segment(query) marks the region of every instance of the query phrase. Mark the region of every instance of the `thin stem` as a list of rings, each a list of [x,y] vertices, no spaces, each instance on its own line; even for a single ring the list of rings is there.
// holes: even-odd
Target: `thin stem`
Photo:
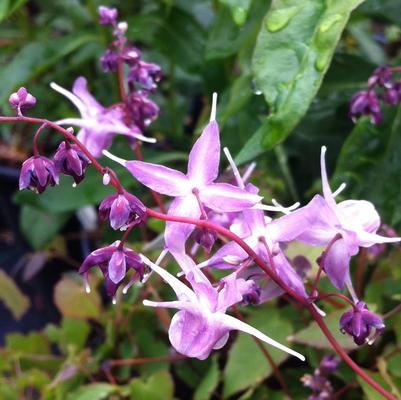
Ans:
[[[401,303],[400,303],[391,310],[386,313],[383,315],[383,319],[386,319],[392,316],[401,311]]]
[[[47,122],[44,122],[38,129],[35,134],[34,136],[33,143],[33,152],[35,157],[41,156],[40,155],[38,148],[38,139],[41,132],[48,126]]]
[[[312,285],[311,292],[311,296],[314,297],[316,292],[318,282],[319,282],[321,274],[323,271],[327,255],[334,243],[338,240],[342,238],[342,235],[338,232],[330,241],[327,246],[325,250],[323,252],[318,263],[319,264],[319,268]]]
[[[152,196],[162,213],[166,213],[166,209],[163,202],[162,202],[161,198],[158,193],[157,193],[150,189]],[[143,162],[144,160],[142,153],[139,145],[137,141],[134,146],[134,151],[138,160]]]
[[[355,308],[355,305],[353,301],[344,295],[340,293],[325,293],[327,294],[319,295],[317,299],[319,300],[323,300],[327,299],[331,297],[335,297],[339,298],[349,304],[354,308]]]
[[[124,66],[122,58],[123,53],[124,49],[124,44],[122,40],[119,48],[118,67],[118,79],[120,96],[124,104],[127,105],[128,101],[124,85]]]

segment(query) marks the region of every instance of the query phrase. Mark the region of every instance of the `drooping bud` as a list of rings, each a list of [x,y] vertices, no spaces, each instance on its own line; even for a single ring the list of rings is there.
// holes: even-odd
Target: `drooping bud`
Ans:
[[[108,219],[110,220],[111,227],[116,230],[125,230],[130,224],[142,224],[146,219],[146,208],[140,200],[135,196],[125,191],[122,193],[117,193],[109,196],[103,200],[99,207],[99,212],[100,218],[104,221]]]
[[[381,66],[374,71],[373,75],[369,78],[368,83],[369,88],[373,88],[376,85],[380,86],[384,88],[389,88],[393,85],[392,72],[390,67],[386,66]]]
[[[382,318],[376,314],[368,310],[365,302],[359,301],[352,310],[348,311],[342,315],[339,324],[340,330],[344,333],[351,335],[357,345],[372,344],[375,340],[384,330],[385,326]]]
[[[106,290],[108,295],[113,298],[118,288],[121,284],[128,270],[132,269],[134,270],[134,274],[131,280],[138,280],[142,279],[144,272],[144,265],[139,255],[131,249],[124,247],[120,247],[120,241],[116,241],[112,245],[95,250],[85,259],[79,270],[79,273],[83,274],[87,283],[87,276],[89,269],[95,266],[99,267],[105,279]],[[89,286],[86,285],[88,292]]]
[[[98,9],[99,17],[99,23],[102,25],[115,25],[118,17],[118,10],[115,8],[109,8],[104,6],[100,6]]]
[[[361,116],[361,115],[370,116],[372,123],[376,124],[380,123],[382,119],[382,115],[381,111],[378,97],[374,91],[370,90],[371,91],[361,91],[356,93],[352,98],[350,102],[349,109],[349,115],[351,119],[355,122],[357,118]]]
[[[217,238],[217,233],[214,231],[209,229],[201,228],[196,228],[194,232],[194,238],[195,242],[202,246],[206,251],[209,254]]]
[[[139,128],[143,130],[147,127],[158,117],[159,113],[159,107],[153,101],[148,98],[146,92],[137,91],[133,92],[129,98],[129,110],[133,121]]]
[[[73,177],[76,184],[80,183],[84,178],[86,169],[90,162],[86,155],[81,150],[78,145],[69,143],[64,140],[59,146],[54,156],[55,165],[57,172]]]
[[[144,90],[151,91],[155,90],[157,87],[157,83],[161,80],[162,76],[162,72],[160,66],[152,63],[148,63],[143,61],[139,61],[134,64],[129,72],[128,77],[128,83],[139,83]]]
[[[41,156],[33,156],[25,161],[22,166],[21,169],[19,181],[19,189],[21,190],[27,188],[38,193],[42,193],[46,188],[48,186],[53,186],[59,183],[59,178],[54,163],[48,158]]]
[[[102,68],[104,72],[113,72],[113,73],[117,72],[118,68],[118,64],[119,56],[116,51],[112,50],[113,49],[109,49],[101,56],[100,60]]]
[[[16,92],[11,94],[9,98],[9,103],[12,108],[16,109],[18,116],[22,116],[22,111],[33,107],[36,103],[36,98],[32,95],[23,87],[22,87]]]

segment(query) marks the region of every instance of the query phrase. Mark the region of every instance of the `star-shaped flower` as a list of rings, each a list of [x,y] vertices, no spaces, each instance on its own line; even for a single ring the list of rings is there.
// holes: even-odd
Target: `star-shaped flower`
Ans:
[[[243,295],[249,291],[251,283],[238,278],[233,274],[226,278],[219,290],[212,285],[196,266],[190,257],[180,254],[179,264],[187,270],[186,277],[191,285],[192,289],[187,286],[165,270],[152,262],[145,257],[141,256],[143,262],[159,275],[172,287],[178,298],[176,301],[162,302],[154,302],[145,299],[143,303],[147,306],[173,308],[181,310],[173,316],[169,330],[169,339],[175,349],[182,354],[203,360],[207,358],[213,349],[219,349],[226,344],[231,330],[239,330],[250,334],[267,343],[300,359],[305,360],[304,356],[277,342],[251,326],[225,313],[228,307],[242,300]]]

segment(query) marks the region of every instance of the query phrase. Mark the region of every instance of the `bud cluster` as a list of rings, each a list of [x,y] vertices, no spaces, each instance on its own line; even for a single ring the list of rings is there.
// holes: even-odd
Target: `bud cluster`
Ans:
[[[376,69],[373,74],[368,80],[368,89],[355,93],[351,99],[349,106],[349,117],[355,122],[361,116],[369,116],[373,124],[379,124],[382,120],[381,102],[391,106],[397,106],[401,101],[401,80],[394,80],[393,74],[394,70],[388,66],[383,66]]]

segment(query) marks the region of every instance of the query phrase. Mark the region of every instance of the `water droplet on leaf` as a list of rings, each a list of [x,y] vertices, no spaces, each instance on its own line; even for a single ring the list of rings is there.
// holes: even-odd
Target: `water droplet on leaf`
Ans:
[[[328,31],[330,29],[337,23],[341,21],[342,21],[343,18],[341,14],[334,14],[328,16],[321,22],[319,30],[323,33]]]
[[[284,28],[299,11],[302,6],[292,6],[275,10],[271,12],[271,13],[267,18],[266,22],[266,27],[268,31],[272,32],[276,32]]]
[[[234,21],[238,26],[242,26],[246,21],[247,17],[247,10],[242,7],[236,7],[233,11],[232,13]]]

